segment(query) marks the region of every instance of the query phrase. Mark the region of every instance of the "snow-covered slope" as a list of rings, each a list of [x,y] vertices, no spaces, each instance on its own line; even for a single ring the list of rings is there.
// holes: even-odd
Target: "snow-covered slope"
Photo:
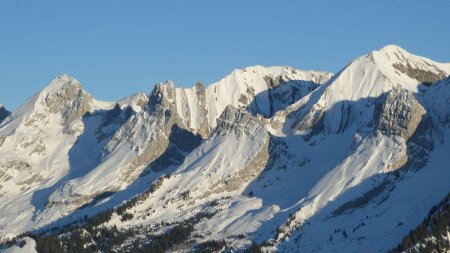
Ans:
[[[218,82],[207,86],[198,83],[191,88],[178,88],[171,82],[156,85],[150,95],[136,94],[115,103],[97,101],[72,78],[61,76],[15,111],[0,126],[0,234],[3,239],[34,229],[47,229],[79,220],[105,210],[94,226],[104,226],[112,231],[132,231],[122,245],[114,245],[116,250],[126,252],[139,238],[156,239],[149,234],[161,235],[173,228],[174,224],[189,223],[194,230],[178,251],[189,251],[204,243],[224,240],[230,250],[242,250],[255,242],[269,251],[296,252],[382,252],[393,248],[409,231],[422,221],[429,208],[450,191],[450,176],[448,152],[450,148],[448,77],[450,65],[413,55],[397,46],[387,46],[354,60],[334,76],[325,72],[297,70],[289,67],[267,67],[257,66],[235,71]]]
[[[430,113],[435,114],[438,120],[444,125],[448,127],[450,126],[450,107],[449,109],[450,103],[450,77],[447,77],[432,85],[429,90],[425,93],[424,100],[429,107]]]
[[[17,245],[14,245],[4,251],[6,253],[37,253],[36,247],[36,243],[33,239],[28,237],[24,237],[19,241]]]
[[[450,252],[450,227],[447,225],[450,218],[450,193],[444,198],[431,208],[421,224],[416,227],[415,229],[410,231],[407,236],[405,236],[398,246],[389,251],[390,253],[409,252]]]

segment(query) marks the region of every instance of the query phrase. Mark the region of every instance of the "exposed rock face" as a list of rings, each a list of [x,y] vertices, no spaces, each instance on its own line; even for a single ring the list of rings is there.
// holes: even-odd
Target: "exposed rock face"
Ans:
[[[10,115],[10,112],[5,109],[4,106],[0,104],[0,123],[7,117]]]
[[[410,53],[398,46],[394,45],[389,45],[371,55],[374,56],[380,64],[386,64],[384,70],[399,75],[405,75],[421,84],[427,85],[427,86],[443,78],[448,75],[450,70],[448,65],[436,62],[426,58],[414,55]],[[392,72],[389,70],[395,70]]]
[[[176,123],[172,128],[171,132],[169,136],[169,145],[163,154],[154,161],[150,163],[149,167],[157,171],[161,171],[166,169],[172,166],[176,166],[181,164],[184,159],[186,154],[201,144],[202,139],[200,135],[195,135],[187,130],[179,127]]]
[[[446,73],[434,66],[430,65],[428,66],[430,67],[434,67],[434,71],[417,68],[412,66],[407,61],[406,65],[401,65],[403,64],[397,63],[393,64],[393,67],[403,73],[425,85],[430,85],[435,82],[440,80],[446,76]]]
[[[22,161],[6,160],[0,160],[0,168],[2,168],[8,170],[12,170],[23,171],[30,168],[31,166],[27,163]]]
[[[254,115],[260,114],[267,118],[271,117],[275,112],[280,111],[312,91],[332,77],[331,73],[311,71],[301,71],[286,67],[275,67],[265,68],[260,66],[256,66],[241,70],[237,70],[228,76],[216,83],[212,84],[206,88],[200,83],[195,84],[191,89],[177,88],[173,83],[169,81],[164,84],[158,84],[150,96],[149,107],[153,107],[155,103],[159,103],[166,107],[171,107],[173,111],[177,113],[186,127],[199,134],[204,138],[208,136],[215,127],[217,118],[221,115],[226,106],[231,105],[237,108],[242,108],[250,111]]]
[[[121,111],[122,111],[120,105],[118,104],[116,104],[112,110],[108,111],[105,115],[102,120],[102,122],[100,125],[100,127],[105,127],[113,123],[116,118],[120,117]]]
[[[157,84],[149,97],[148,110],[151,112],[157,112],[161,113],[162,109],[169,110],[165,113],[172,115],[170,116],[181,126],[188,128],[204,137],[209,133],[210,128],[208,122],[206,104],[206,96],[204,84],[198,83],[191,89],[196,103],[192,104],[187,104],[183,107],[178,106],[181,104],[186,103],[186,91],[180,88],[176,88],[173,82],[169,81],[164,84]],[[193,119],[200,122],[192,122]],[[193,115],[193,111],[196,111],[195,115]]]
[[[248,135],[252,135],[256,132],[266,128],[259,118],[253,116],[248,112],[242,109],[238,109],[231,105],[226,107],[221,116],[217,121],[217,127],[213,135],[221,136],[231,132],[234,132],[235,135],[239,137],[244,134]]]
[[[355,210],[355,209],[363,207],[375,199],[378,203],[384,200],[388,197],[386,191],[388,191],[394,187],[392,182],[388,178],[381,182],[381,183],[362,195],[354,199],[343,204],[336,209],[332,214],[337,216],[338,215],[348,214]]]
[[[120,101],[119,100],[119,104],[122,108],[127,107],[131,107],[134,111],[139,112],[143,110],[144,110],[148,103],[149,98],[148,95],[147,95],[143,93],[137,93],[126,97]]]
[[[271,89],[281,86],[279,85],[286,82],[283,78],[283,76],[279,76],[275,77],[267,76],[268,75],[264,76],[264,79],[268,88]]]
[[[254,112],[263,115],[268,118],[272,117],[275,113],[282,110],[289,105],[294,103],[299,100],[307,94],[314,90],[320,86],[321,82],[292,80],[287,77],[280,76],[274,77],[269,76],[265,76],[264,79],[266,83],[267,87],[267,93],[269,105],[269,113],[264,113],[260,108],[256,107],[249,107]],[[322,77],[317,80],[323,81]]]
[[[70,123],[76,119],[80,119],[86,113],[91,111],[91,107],[92,97],[88,93],[84,91],[82,87],[75,79],[65,76],[60,76],[58,80],[55,82],[55,86],[59,86],[60,87],[55,87],[57,90],[48,94],[44,99],[46,105],[51,113],[61,113],[63,120],[62,124],[66,125]]]
[[[404,167],[411,170],[416,171],[422,168],[426,165],[429,160],[429,155],[434,149],[435,145],[432,134],[433,124],[431,118],[427,115],[425,115],[422,120],[417,127],[414,133],[411,137],[407,142],[407,160]]]
[[[113,109],[109,110],[105,113],[102,114],[101,122],[95,132],[97,141],[97,144],[103,140],[110,138],[120,126],[128,120],[134,113],[132,106],[125,107],[122,110],[120,106],[117,102]]]
[[[109,182],[105,185],[99,186],[97,190],[80,193],[71,192],[72,187],[70,182],[64,187],[68,191],[63,191],[66,196],[55,196],[54,204],[61,202],[59,199],[69,196],[68,200],[72,205],[77,206],[85,204],[97,196],[100,196],[106,192],[114,192],[129,184],[138,178],[148,166],[153,167],[154,170],[159,171],[166,169],[170,165],[177,165],[181,162],[185,152],[189,151],[197,145],[201,138],[191,133],[177,112],[176,101],[176,90],[174,84],[169,82],[164,85],[160,84],[156,85],[149,97],[149,101],[144,110],[133,114],[129,108],[121,109],[119,104],[105,114],[97,132],[102,134],[103,128],[107,129],[110,124],[119,121],[119,128],[113,135],[105,146],[101,156],[107,159],[118,150],[127,149],[133,150],[128,161],[123,166],[116,168],[118,176],[114,178],[114,182]],[[193,139],[192,145],[179,140],[185,132],[189,133],[188,137]],[[100,140],[104,139],[103,135],[99,134]],[[174,154],[176,157],[169,156]]]
[[[325,114],[324,110],[318,106],[315,105],[304,117],[299,120],[293,125],[293,129],[298,132],[308,132],[308,135],[320,133],[324,127],[323,123]]]
[[[173,83],[173,82],[168,81],[165,85],[163,84],[156,84],[152,92],[149,97],[148,108],[149,111],[158,111],[161,106],[164,109],[169,109],[173,107],[174,103],[174,99],[176,95],[175,87]]]
[[[81,178],[77,178],[64,184],[60,191],[56,192],[50,197],[51,201],[51,207],[55,207],[65,204],[73,210],[108,192],[116,192],[136,180],[149,165],[164,154],[169,146],[169,135],[172,127],[180,121],[170,107],[167,99],[163,98],[159,99],[158,93],[153,93],[151,101],[146,110],[130,116],[109,139],[102,152],[101,156],[108,164],[108,159],[114,160],[113,156],[115,152],[123,152],[122,150],[130,150],[124,163],[120,166],[114,168],[115,176],[109,181],[92,189],[85,190],[81,188],[76,188],[72,185],[79,184],[83,184],[87,181],[91,181],[93,176],[98,181],[102,180],[102,175],[95,174],[92,176],[88,174]],[[125,111],[121,113],[117,107],[109,112],[112,114],[122,115],[119,118],[123,119]],[[119,117],[113,117],[115,121]]]
[[[196,95],[199,102],[197,106],[197,110],[199,111],[200,119],[199,117],[200,123],[198,126],[197,132],[202,136],[207,136],[210,132],[210,128],[207,116],[208,111],[207,108],[207,100],[206,89],[204,85],[202,83],[198,82],[199,83],[196,83],[193,89]],[[190,124],[189,122],[188,127]]]
[[[32,169],[31,165],[26,162],[22,161],[14,160],[0,160],[0,197],[8,193],[8,191],[24,191],[28,189],[33,185],[40,183],[44,180],[43,176],[38,172]]]
[[[424,107],[418,101],[413,93],[404,89],[396,88],[387,94],[385,99],[380,109],[376,131],[393,137],[398,136],[404,140],[400,142],[405,146],[402,158],[394,163],[389,165],[391,171],[403,168],[413,170],[417,170],[423,167],[428,160],[429,152],[433,150],[434,146],[432,135],[432,122]]]
[[[412,92],[400,88],[396,88],[388,93],[382,106],[378,121],[377,130],[384,134],[400,136],[409,139],[414,134],[423,117],[426,112],[422,105],[417,100]]]
[[[10,117],[10,127],[6,127],[0,142],[11,141],[10,145],[18,147],[28,155],[43,158],[54,150],[57,141],[50,140],[61,134],[70,138],[82,133],[84,129],[82,119],[84,115],[94,110],[93,105],[93,98],[86,92],[78,81],[73,78],[66,75],[61,75],[56,78],[45,88],[31,98]],[[52,131],[58,131],[57,134]],[[55,129],[63,129],[61,131]],[[71,139],[68,144],[72,142]]]
[[[175,124],[181,127],[186,128],[176,112],[176,109],[171,101],[173,97],[172,89],[168,89],[169,92],[163,91],[163,86],[157,86],[150,96],[149,104],[147,106],[147,110],[133,116],[126,122],[122,126],[112,139],[112,140],[107,146],[106,152],[113,152],[119,143],[127,142],[136,148],[136,156],[126,168],[121,172],[123,182],[130,182],[137,178],[145,168],[163,154],[169,147],[169,139],[172,129]]]

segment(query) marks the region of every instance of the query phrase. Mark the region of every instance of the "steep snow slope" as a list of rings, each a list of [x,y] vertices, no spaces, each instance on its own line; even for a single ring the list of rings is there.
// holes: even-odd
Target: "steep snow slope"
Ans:
[[[404,252],[446,252],[450,251],[450,228],[447,223],[450,219],[450,192],[445,198],[440,201],[431,208],[423,222],[413,230],[406,236],[402,240],[397,247],[392,249],[389,253]]]
[[[25,237],[18,242],[18,245],[14,245],[11,247],[5,250],[4,253],[37,253],[36,248],[36,243],[32,238],[26,237]],[[22,243],[23,245],[23,246],[21,245]]]
[[[335,186],[326,186],[326,180],[321,180],[310,193],[311,199],[300,204],[293,223],[297,225],[297,230],[291,234],[288,228],[280,230],[289,234],[290,240],[282,243],[278,248],[282,251],[292,252],[303,251],[307,252],[356,251],[384,252],[397,245],[408,232],[423,220],[431,206],[437,202],[449,189],[448,181],[450,177],[448,169],[443,166],[446,162],[446,152],[448,145],[437,145],[429,158],[429,163],[418,171],[411,171],[406,167],[396,171],[396,173],[385,173],[385,168],[377,156],[382,152],[386,155],[395,153],[394,146],[381,143],[383,148],[365,151],[370,160],[365,157],[361,157],[357,165],[367,163],[359,172],[352,171],[352,167],[344,164],[331,170],[324,179],[329,179],[333,176],[339,183]],[[370,177],[361,176],[367,173],[370,168],[372,172]],[[347,178],[335,176],[346,173]],[[352,155],[350,159],[354,159],[358,156]],[[448,136],[444,139],[448,143]]]
[[[448,127],[450,126],[450,108],[449,110],[450,102],[450,77],[447,77],[436,83],[432,85],[426,93],[425,92],[424,100],[429,107],[431,113],[435,114],[438,120],[444,125]]]

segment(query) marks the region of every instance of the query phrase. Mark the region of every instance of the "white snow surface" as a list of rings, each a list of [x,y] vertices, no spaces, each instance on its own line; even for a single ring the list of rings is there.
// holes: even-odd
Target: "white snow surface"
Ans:
[[[23,247],[17,246],[19,245],[14,245],[11,247],[7,249],[0,251],[3,253],[38,253],[36,250],[36,243],[32,238],[28,237],[23,237],[19,242],[25,241],[25,245]]]

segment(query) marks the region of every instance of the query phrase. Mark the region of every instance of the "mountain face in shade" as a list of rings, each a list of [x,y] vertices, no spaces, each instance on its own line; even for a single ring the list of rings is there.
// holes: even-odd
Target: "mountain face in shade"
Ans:
[[[336,74],[319,71],[303,71],[288,67],[270,67],[256,66],[234,71],[218,82],[207,85],[199,83],[190,88],[180,88],[170,81],[156,85],[149,94],[140,93],[129,96],[117,102],[98,101],[75,79],[66,75],[59,76],[8,116],[0,110],[0,239],[3,243],[25,232],[33,233],[17,237],[17,246],[22,240],[42,251],[48,240],[70,251],[74,245],[102,253],[108,247],[118,252],[155,249],[179,252],[204,251],[239,251],[260,248],[268,252],[384,252],[396,247],[408,232],[422,222],[429,209],[450,192],[449,150],[450,146],[450,89],[449,85],[450,65],[414,55],[395,45],[390,45],[357,58]],[[99,238],[99,234],[109,234],[109,240]],[[11,251],[21,247],[8,245]]]
[[[9,117],[10,112],[6,110],[2,104],[0,104],[0,124],[8,115]]]

